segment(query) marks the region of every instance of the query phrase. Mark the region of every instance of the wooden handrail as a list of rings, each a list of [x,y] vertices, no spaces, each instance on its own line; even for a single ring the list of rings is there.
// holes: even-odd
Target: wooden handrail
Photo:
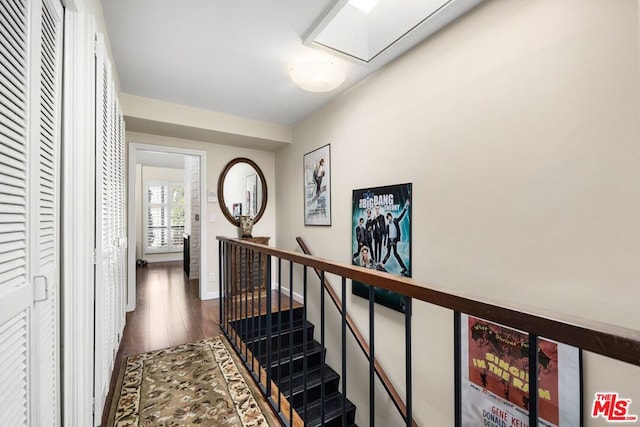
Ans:
[[[519,305],[506,305],[481,297],[467,297],[458,292],[430,284],[420,284],[411,279],[347,264],[337,263],[320,258],[232,238],[217,237],[218,240],[307,266],[417,299],[445,308],[478,317],[566,344],[640,367],[640,331],[565,314],[551,312]]]
[[[374,369],[383,386],[392,400],[394,404],[405,421],[407,417],[407,411],[406,406],[390,379],[376,357],[374,357]],[[353,336],[369,361],[371,357],[369,345],[350,315],[346,313],[346,323]],[[324,277],[325,287],[331,299],[342,316],[342,305],[340,299],[328,280]],[[297,237],[296,240],[304,253],[308,255],[312,255],[309,249],[301,237]],[[320,270],[314,269],[319,279],[323,280]],[[418,427],[416,420],[412,418],[412,425]]]

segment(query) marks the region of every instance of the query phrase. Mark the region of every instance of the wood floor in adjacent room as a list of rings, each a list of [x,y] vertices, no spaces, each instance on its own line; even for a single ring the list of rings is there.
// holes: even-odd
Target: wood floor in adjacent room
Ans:
[[[198,296],[199,288],[199,280],[188,280],[183,271],[182,261],[176,262],[152,263],[137,269],[137,302],[135,311],[127,313],[126,325],[116,359],[109,392],[102,415],[102,426],[106,425],[113,393],[122,363],[126,356],[169,347],[218,335],[222,332],[219,327],[219,311],[218,300],[201,301]]]

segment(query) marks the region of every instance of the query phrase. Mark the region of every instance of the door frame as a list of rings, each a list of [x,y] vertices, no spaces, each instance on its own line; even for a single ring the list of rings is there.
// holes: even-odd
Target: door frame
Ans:
[[[168,146],[128,142],[128,196],[127,219],[128,245],[127,252],[128,262],[127,298],[126,311],[134,311],[136,307],[136,244],[137,240],[136,231],[136,216],[135,195],[137,184],[136,167],[139,152],[154,152],[199,157],[200,189],[200,229],[200,263],[199,296],[201,300],[214,298],[215,296],[206,292],[206,267],[207,231],[206,210],[207,206],[206,197],[206,169],[207,155],[206,151]]]

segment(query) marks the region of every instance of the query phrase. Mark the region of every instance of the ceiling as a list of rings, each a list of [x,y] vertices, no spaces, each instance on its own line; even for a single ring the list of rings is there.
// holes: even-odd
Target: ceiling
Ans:
[[[326,93],[307,92],[294,85],[287,73],[294,62],[319,50],[303,45],[303,38],[326,11],[342,0],[245,0],[239,1],[217,0],[101,0],[102,7],[122,93],[247,119],[290,127],[325,104],[332,98],[374,72],[426,37],[420,34],[407,36],[394,46],[368,63],[335,57],[335,61],[345,67],[347,76],[344,84],[334,91]],[[143,132],[154,133],[150,125],[156,121],[145,118]],[[447,23],[433,19],[432,33]],[[129,130],[136,130],[136,118],[127,121]],[[462,0],[462,3],[476,3],[480,0]],[[166,123],[162,134],[167,134]]]

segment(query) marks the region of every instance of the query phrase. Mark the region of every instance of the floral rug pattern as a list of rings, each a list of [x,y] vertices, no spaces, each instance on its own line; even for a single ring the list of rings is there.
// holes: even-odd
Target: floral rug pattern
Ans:
[[[235,363],[229,351],[220,337],[215,337],[193,343],[185,344],[167,349],[129,356],[125,363],[121,389],[115,412],[114,425],[119,427],[124,426],[234,426],[249,427],[269,425],[262,410],[254,398],[250,389]]]

